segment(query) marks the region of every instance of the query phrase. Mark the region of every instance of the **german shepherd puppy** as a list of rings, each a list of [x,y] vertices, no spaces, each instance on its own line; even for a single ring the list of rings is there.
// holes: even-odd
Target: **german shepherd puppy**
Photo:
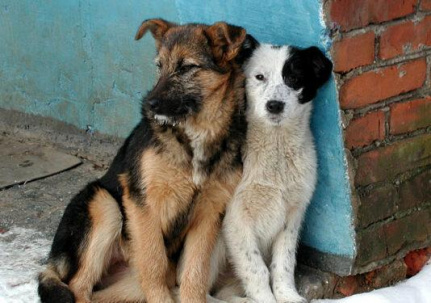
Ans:
[[[195,24],[177,25],[158,18],[143,21],[136,35],[137,41],[149,30],[156,42],[159,77],[155,86],[148,94],[143,104],[141,121],[122,146],[106,174],[101,178],[89,184],[73,198],[64,213],[53,242],[46,270],[39,275],[39,294],[43,303],[87,303],[92,301],[109,302],[141,301],[167,303],[174,301],[170,290],[176,283],[180,285],[179,295],[182,302],[205,302],[210,285],[210,259],[220,228],[226,205],[230,200],[242,173],[241,146],[245,137],[246,125],[244,114],[244,77],[237,59],[246,36],[245,29],[221,22],[210,25]],[[138,289],[130,287],[122,293],[106,292],[112,285],[100,291],[106,293],[109,299],[96,298],[92,291],[106,287],[100,283],[112,266],[126,262],[130,271],[122,277],[135,278],[139,283]],[[181,256],[181,272],[176,273],[176,266]]]

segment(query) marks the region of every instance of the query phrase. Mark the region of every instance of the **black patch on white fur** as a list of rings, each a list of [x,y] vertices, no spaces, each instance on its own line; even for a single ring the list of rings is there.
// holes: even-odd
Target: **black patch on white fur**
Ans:
[[[326,58],[324,54],[316,47],[310,47],[306,49],[301,49],[293,47],[290,47],[290,56],[286,61],[283,68],[282,73],[283,78],[286,84],[287,85],[295,90],[303,89],[299,98],[299,102],[303,104],[312,100],[316,95],[317,91],[330,77],[332,69],[332,64],[330,60]]]

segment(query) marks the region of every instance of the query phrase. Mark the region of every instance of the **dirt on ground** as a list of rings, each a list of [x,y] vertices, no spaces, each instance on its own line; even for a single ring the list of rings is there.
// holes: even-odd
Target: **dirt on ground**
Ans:
[[[21,127],[5,127],[0,121],[0,141],[7,144],[12,144],[16,142],[27,145],[53,148],[57,151],[78,157],[82,161],[79,165],[61,172],[29,182],[9,186],[0,190],[0,303],[28,303],[39,302],[36,291],[37,287],[36,277],[46,261],[51,243],[64,210],[71,199],[76,194],[89,182],[100,177],[104,174],[123,140],[101,140],[95,139],[90,141],[85,137],[66,135],[61,133],[53,135],[44,131],[29,132]],[[309,299],[325,297],[331,290],[327,288],[331,279],[329,274],[300,265],[297,271],[297,283],[300,292]]]

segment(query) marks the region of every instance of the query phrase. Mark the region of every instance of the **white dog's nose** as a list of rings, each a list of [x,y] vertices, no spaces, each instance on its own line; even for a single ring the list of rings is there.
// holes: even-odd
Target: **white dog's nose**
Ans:
[[[278,114],[282,112],[284,108],[285,104],[284,102],[273,100],[271,100],[266,103],[266,108],[268,112],[274,114]]]

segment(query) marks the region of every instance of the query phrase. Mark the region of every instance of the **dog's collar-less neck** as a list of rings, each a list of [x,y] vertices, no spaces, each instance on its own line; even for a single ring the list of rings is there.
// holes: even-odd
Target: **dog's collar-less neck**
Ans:
[[[266,141],[282,141],[291,142],[293,138],[297,144],[304,142],[309,139],[311,134],[310,121],[310,115],[303,115],[300,119],[296,119],[286,124],[274,125],[270,125],[267,121],[263,121],[260,119],[252,119],[248,121],[248,131],[247,138],[253,137],[255,138],[259,137]]]

